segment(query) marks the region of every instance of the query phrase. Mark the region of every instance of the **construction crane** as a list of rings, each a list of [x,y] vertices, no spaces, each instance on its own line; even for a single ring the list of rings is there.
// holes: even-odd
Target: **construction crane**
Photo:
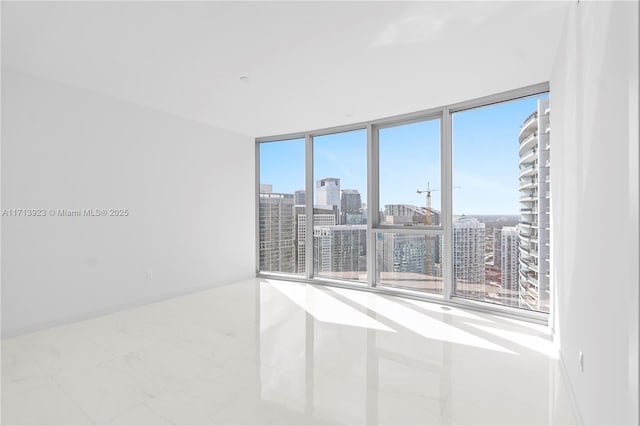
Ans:
[[[427,189],[425,190],[416,190],[417,194],[421,194],[426,193],[426,204],[425,221],[426,225],[431,225],[432,223],[431,199],[431,192],[439,191],[439,189],[431,189],[430,186],[429,182],[427,182]]]
[[[422,195],[420,194],[426,193],[426,201],[425,222],[427,226],[432,224],[431,199],[431,193],[440,190],[438,189],[431,189],[428,181],[426,190],[416,190],[417,194]],[[425,275],[433,275],[433,260],[432,255],[431,244],[429,244],[429,237],[425,237],[426,248],[426,254]]]
[[[431,189],[429,181],[427,183],[427,189],[423,190],[416,190],[417,194],[421,194],[426,193],[426,213],[425,222],[428,226],[432,224],[432,220],[431,197],[431,192],[439,191],[439,189]],[[454,186],[453,189],[460,189],[462,186]]]
[[[424,193],[426,194],[426,201],[425,222],[427,226],[432,224],[431,192],[439,191],[439,189],[434,189],[430,188],[430,184],[431,183],[427,182],[427,189],[423,190],[417,190],[416,192],[420,195]],[[426,239],[426,259],[425,272],[428,276],[435,272],[433,270],[434,266],[433,262],[431,244],[429,244],[429,237],[425,237]],[[454,186],[453,189],[460,188],[460,186]]]

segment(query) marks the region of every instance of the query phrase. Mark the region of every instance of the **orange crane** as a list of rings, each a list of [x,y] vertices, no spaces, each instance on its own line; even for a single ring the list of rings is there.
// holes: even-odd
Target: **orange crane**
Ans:
[[[425,221],[426,225],[431,225],[432,223],[431,193],[432,192],[439,191],[439,189],[434,189],[430,188],[430,184],[431,183],[427,182],[427,189],[423,190],[416,190],[417,194],[421,194],[426,193],[426,202]],[[431,269],[433,266],[432,252],[431,248],[431,244],[429,244],[429,237],[426,237],[426,268],[425,273],[428,275],[432,274]],[[461,186],[454,186],[453,189],[457,189]]]
[[[425,221],[426,225],[432,225],[431,196],[431,192],[439,191],[436,189],[431,189],[428,181],[426,190],[417,190],[417,194],[421,194],[426,193],[426,202]],[[426,237],[426,254],[425,275],[432,275],[433,262],[432,255],[431,245],[429,241],[429,237]]]
[[[421,194],[426,193],[426,213],[425,222],[427,225],[431,225],[432,223],[431,197],[431,192],[434,192],[440,190],[438,189],[431,189],[430,186],[429,182],[427,182],[427,189],[425,190],[416,190],[417,194]]]

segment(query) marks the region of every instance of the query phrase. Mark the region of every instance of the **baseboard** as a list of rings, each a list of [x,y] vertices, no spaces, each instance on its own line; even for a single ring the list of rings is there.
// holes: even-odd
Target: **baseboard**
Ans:
[[[130,301],[125,303],[112,305],[101,309],[84,312],[73,315],[57,318],[50,321],[32,324],[22,327],[3,329],[1,338],[5,339],[35,332],[75,322],[87,320],[125,310],[160,302],[179,297],[224,286],[254,278],[254,274],[246,274],[242,276],[232,279],[226,280],[222,283],[199,286],[188,287],[177,291],[165,293],[147,298]]]
[[[566,388],[570,402],[571,407],[576,421],[578,425],[583,426],[585,425],[585,423],[581,413],[579,407],[572,383],[569,377],[568,370],[567,370],[563,355],[561,350],[558,350],[561,376]]]

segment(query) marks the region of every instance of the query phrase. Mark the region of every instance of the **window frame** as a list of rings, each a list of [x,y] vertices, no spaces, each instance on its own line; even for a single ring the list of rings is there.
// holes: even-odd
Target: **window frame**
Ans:
[[[441,182],[444,182],[445,177],[443,153],[444,149],[444,140],[443,136],[444,130],[443,110],[439,110],[424,116],[408,119],[402,119],[391,121],[387,121],[380,124],[373,124],[371,130],[373,133],[373,140],[374,148],[379,154],[380,137],[380,130],[387,129],[434,120],[440,120],[440,176]],[[380,232],[390,232],[390,230],[407,231],[411,229],[429,231],[431,231],[426,233],[440,234],[445,230],[442,221],[442,217],[444,214],[444,189],[441,189],[441,217],[439,225],[417,226],[412,226],[408,227],[400,225],[393,225],[383,224],[379,222],[379,215],[375,216],[376,220],[375,227]],[[379,197],[379,188],[380,184],[379,171],[379,155],[376,155],[376,163],[371,165],[375,170],[375,179],[377,195],[373,201],[378,204],[372,205],[376,211],[380,212]]]
[[[260,278],[275,278],[301,282],[351,288],[421,300],[524,320],[545,325],[553,324],[554,306],[553,278],[549,284],[550,290],[549,313],[473,300],[455,295],[453,285],[453,224],[452,115],[457,112],[515,100],[550,92],[549,82],[545,82],[425,110],[373,120],[309,131],[255,138],[255,246],[256,276]],[[314,178],[313,167],[313,137],[366,129],[367,141],[367,283],[362,283],[325,278],[314,277],[313,260],[313,232],[305,232],[306,271],[305,276],[259,271],[259,248],[260,144],[303,138],[305,142],[305,182],[306,200],[305,211],[308,223],[313,223]],[[379,216],[379,130],[433,119],[440,119],[441,202],[440,225],[404,227],[406,226],[380,224]],[[443,236],[442,269],[443,291],[441,295],[433,293],[382,286],[376,282],[376,233],[394,233]],[[549,236],[551,241],[552,227],[550,223]]]
[[[367,125],[357,125],[351,126],[341,126],[337,128],[329,128],[307,133],[309,139],[306,151],[307,156],[306,161],[307,166],[304,170],[307,172],[306,193],[311,195],[311,202],[307,202],[305,212],[307,217],[311,217],[313,222],[313,200],[315,200],[314,161],[314,139],[320,137],[364,130],[366,134],[366,143],[367,157],[369,150],[369,129]],[[370,241],[369,234],[370,230],[368,225],[366,230],[367,270],[367,278],[366,282],[350,280],[339,280],[331,277],[315,275],[315,266],[313,262],[313,231],[305,233],[306,267],[306,271],[308,271],[306,278],[328,283],[342,283],[358,288],[369,286],[370,280],[369,263]],[[368,161],[366,165],[367,173],[367,189],[369,185],[369,172],[370,168]],[[367,213],[367,225],[370,217],[368,208]],[[309,201],[308,197],[305,201]]]

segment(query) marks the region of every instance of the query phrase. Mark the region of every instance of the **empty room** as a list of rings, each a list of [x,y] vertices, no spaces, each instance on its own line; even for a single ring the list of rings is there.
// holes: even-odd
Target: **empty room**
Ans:
[[[639,209],[638,1],[1,1],[1,374],[0,421],[6,425],[638,425]]]

